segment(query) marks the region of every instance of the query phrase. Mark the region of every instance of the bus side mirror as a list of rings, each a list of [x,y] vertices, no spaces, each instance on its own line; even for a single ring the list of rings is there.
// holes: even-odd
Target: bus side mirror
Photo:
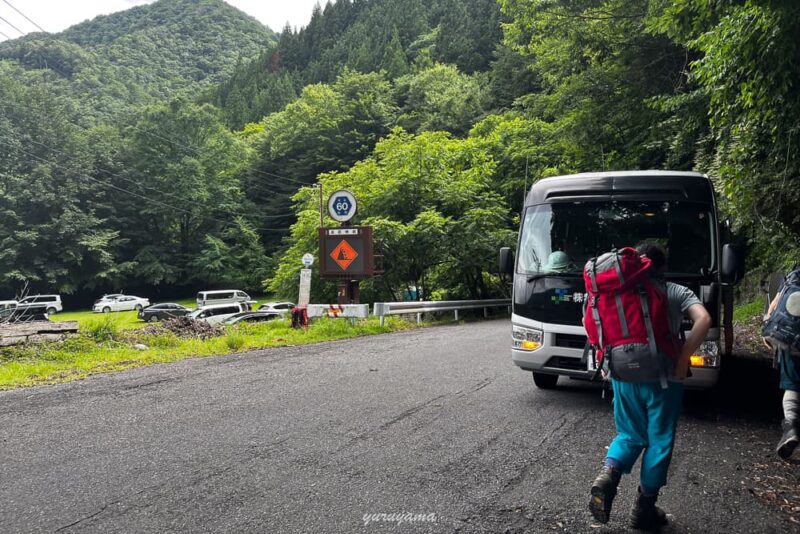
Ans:
[[[721,278],[724,283],[733,284],[737,283],[743,277],[743,258],[739,249],[731,244],[725,244],[722,251],[721,272]]]
[[[509,247],[502,247],[499,252],[499,274],[513,275],[514,269],[514,255]]]

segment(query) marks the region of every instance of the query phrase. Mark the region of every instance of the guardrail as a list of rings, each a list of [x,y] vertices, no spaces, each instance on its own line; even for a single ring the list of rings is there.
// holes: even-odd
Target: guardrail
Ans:
[[[336,304],[309,304],[307,307],[307,315],[309,318],[316,317],[327,317],[334,318],[338,317],[349,318],[367,318],[369,314],[369,304],[346,304],[342,305]]]
[[[380,325],[384,326],[385,316],[390,315],[406,314],[417,313],[417,323],[421,322],[422,313],[431,312],[453,311],[455,314],[455,320],[459,320],[459,311],[469,309],[484,309],[484,316],[488,316],[488,308],[495,307],[511,307],[511,299],[492,299],[488,300],[435,301],[382,302],[374,302],[373,315],[380,317]]]

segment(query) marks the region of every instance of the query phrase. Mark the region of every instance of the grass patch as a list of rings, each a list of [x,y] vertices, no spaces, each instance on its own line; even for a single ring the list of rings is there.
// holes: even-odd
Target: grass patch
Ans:
[[[377,318],[362,320],[353,325],[343,319],[322,319],[314,321],[308,329],[292,329],[288,320],[282,319],[264,323],[228,327],[223,335],[205,339],[182,338],[170,332],[148,334],[134,330],[124,331],[124,322],[118,319],[121,313],[94,315],[94,319],[81,329],[81,333],[63,342],[41,344],[18,347],[0,348],[0,390],[33,385],[55,383],[78,379],[93,374],[158,363],[167,363],[191,357],[203,357],[280,346],[306,344],[389,332],[413,328],[411,324],[394,317],[387,318],[385,326],[381,327]],[[138,343],[146,345],[147,350],[139,350],[133,347]]]
[[[764,297],[760,297],[755,300],[735,307],[733,314],[733,320],[737,322],[744,322],[749,320],[756,316],[760,317],[765,313],[766,307],[766,300]]]

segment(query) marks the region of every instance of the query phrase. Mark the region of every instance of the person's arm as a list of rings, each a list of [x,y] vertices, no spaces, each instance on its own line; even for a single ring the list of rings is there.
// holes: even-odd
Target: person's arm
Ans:
[[[764,317],[764,321],[768,320],[769,318],[775,310],[779,302],[781,295],[782,291],[778,291],[773,299],[769,305],[766,313]],[[763,344],[770,350],[774,350],[772,346],[766,338],[762,337]]]
[[[685,312],[693,322],[693,325],[682,348],[677,364],[675,372],[675,378],[681,380],[686,378],[690,362],[690,357],[695,351],[705,340],[711,325],[711,317],[703,305],[698,303],[690,306]]]
[[[780,299],[781,291],[779,291],[775,296],[771,302],[769,306],[766,314],[765,319],[769,318],[776,308],[778,304]]]

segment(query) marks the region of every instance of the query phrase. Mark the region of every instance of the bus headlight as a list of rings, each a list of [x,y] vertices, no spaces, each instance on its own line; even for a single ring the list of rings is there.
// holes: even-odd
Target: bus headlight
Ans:
[[[536,350],[541,347],[543,340],[543,332],[540,330],[525,328],[518,326],[512,326],[512,344],[513,348],[521,350],[532,351]]]
[[[720,363],[720,350],[718,341],[704,341],[690,358],[690,363],[692,367],[719,367]]]

